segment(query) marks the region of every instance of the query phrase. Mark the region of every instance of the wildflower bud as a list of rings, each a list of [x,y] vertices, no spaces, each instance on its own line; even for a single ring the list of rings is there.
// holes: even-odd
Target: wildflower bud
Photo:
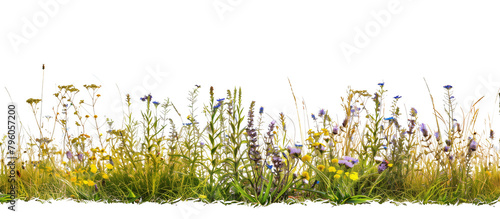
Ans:
[[[476,151],[477,147],[477,142],[473,139],[472,139],[469,144],[469,147],[471,151]]]
[[[429,134],[428,135],[428,131],[424,123],[422,123],[421,126],[421,131],[424,137],[427,138]]]
[[[349,118],[345,118],[342,124],[342,125],[344,128],[347,127],[348,119]]]
[[[293,179],[296,179],[298,177],[297,173],[293,173]]]
[[[447,146],[450,146],[451,144],[451,142],[448,138],[445,142]]]
[[[450,148],[449,146],[445,146],[444,148],[444,152],[448,152]]]
[[[339,129],[337,125],[335,125],[332,130],[332,133],[335,135],[337,135],[339,131]]]

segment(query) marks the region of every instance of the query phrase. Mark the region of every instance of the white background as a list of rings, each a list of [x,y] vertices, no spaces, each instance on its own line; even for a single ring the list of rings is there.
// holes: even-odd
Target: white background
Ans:
[[[407,0],[381,1],[297,1],[291,0],[259,1],[237,0],[173,1],[67,1],[39,0],[35,1],[1,1],[0,6],[0,68],[1,74],[0,115],[6,115],[6,106],[10,99],[4,86],[20,109],[19,113],[24,123],[33,128],[34,117],[30,114],[26,98],[41,98],[42,78],[41,64],[46,64],[44,87],[44,114],[50,116],[57,85],[73,84],[82,89],[82,84],[102,84],[99,116],[106,116],[118,121],[121,117],[121,101],[125,93],[130,93],[137,103],[140,96],[151,92],[156,101],[170,97],[181,111],[186,113],[187,93],[197,84],[202,86],[199,105],[207,102],[208,88],[214,85],[217,98],[225,97],[227,88],[242,87],[245,107],[254,99],[273,117],[282,112],[295,119],[295,107],[288,80],[290,79],[299,101],[305,100],[309,113],[316,113],[321,108],[328,109],[335,119],[343,119],[340,98],[349,86],[355,89],[365,89],[372,93],[378,88],[377,83],[385,82],[389,100],[396,95],[402,95],[401,107],[416,107],[422,121],[435,128],[428,92],[423,80],[425,76],[440,109],[444,84],[453,84],[458,105],[466,110],[472,101],[484,96],[478,128],[483,129],[485,121],[498,124],[498,105],[497,94],[500,87],[500,35],[498,5],[495,1],[414,1]],[[342,49],[342,45],[351,45],[355,53],[347,56]],[[80,207],[73,205],[61,211],[77,213]],[[28,210],[29,204],[21,204],[20,211]],[[224,212],[238,207],[223,207]],[[46,2],[56,3],[45,9]],[[365,35],[363,43],[355,42]],[[0,117],[0,123],[6,123],[5,117]],[[357,208],[349,210],[354,216]],[[167,218],[169,214],[165,213],[160,218]],[[427,208],[419,206],[410,209]]]

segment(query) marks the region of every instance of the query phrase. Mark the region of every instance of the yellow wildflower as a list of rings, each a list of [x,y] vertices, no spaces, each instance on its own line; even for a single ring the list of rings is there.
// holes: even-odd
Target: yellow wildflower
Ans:
[[[337,173],[338,174],[340,175],[341,174],[345,171],[342,170],[338,170]]]
[[[303,172],[301,175],[301,177],[306,179],[307,180],[311,179],[310,178],[309,173],[307,172]]]
[[[87,186],[88,182],[87,180],[83,180],[83,184],[86,184]]]
[[[329,131],[327,129],[323,128],[321,129],[324,135],[329,135]]]
[[[359,179],[358,176],[357,172],[356,174],[352,173],[353,174],[349,174],[351,175],[349,176],[351,180],[354,180],[355,181]]]
[[[51,172],[52,170],[52,168],[50,167],[46,167],[47,172]]]
[[[96,173],[97,171],[97,167],[94,165],[91,166],[91,171],[92,173]]]
[[[76,177],[71,177],[71,182],[76,182]]]
[[[491,176],[491,172],[490,171],[486,171],[486,174],[489,176]]]
[[[336,179],[339,179],[341,177],[339,176],[341,175],[338,174],[334,175],[335,180]]]
[[[317,168],[318,170],[323,171],[325,168],[325,166],[323,165],[318,165]]]
[[[334,164],[338,163],[339,160],[335,158],[333,160],[332,158],[332,163],[334,163]]]
[[[309,155],[305,155],[302,157],[302,161],[304,162],[308,161],[309,163],[312,159],[313,158]]]
[[[102,174],[103,179],[109,179],[109,176],[105,173]]]
[[[88,182],[88,186],[94,186],[95,184],[93,181],[89,180]]]
[[[202,199],[206,199],[208,197],[205,195],[199,195],[199,198]]]
[[[106,168],[110,170],[112,170],[114,166],[108,163],[107,165],[106,163]]]
[[[390,163],[389,162],[388,167],[392,167],[393,165],[394,164]]]
[[[328,171],[331,172],[336,172],[336,168],[332,166],[330,167],[329,167]]]

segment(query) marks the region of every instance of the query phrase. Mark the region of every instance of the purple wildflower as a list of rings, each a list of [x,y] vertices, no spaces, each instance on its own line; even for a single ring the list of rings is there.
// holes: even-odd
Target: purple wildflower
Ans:
[[[339,131],[339,129],[337,125],[335,125],[332,130],[332,133],[335,135],[337,135]]]
[[[445,146],[444,148],[444,152],[448,152],[450,148],[449,146]]]
[[[300,148],[292,147],[289,146],[288,149],[290,156],[297,158],[300,157],[301,153],[301,149]]]
[[[381,164],[380,163],[378,167],[378,171],[379,175],[381,173],[388,168],[388,163],[385,159]]]
[[[66,154],[67,158],[70,160],[74,159],[73,158],[73,153],[71,151],[67,151]]]
[[[78,160],[81,161],[83,161],[84,155],[81,153],[80,153],[76,156],[78,156]]]
[[[472,139],[469,144],[469,147],[471,151],[476,151],[477,147],[477,142],[473,139]]]
[[[325,114],[326,113],[324,109],[321,109],[318,114],[319,117],[323,117]]]
[[[417,115],[417,110],[416,109],[412,107],[410,111],[410,115],[414,117],[418,116]]]
[[[435,132],[434,135],[435,136],[437,141],[440,141],[441,139],[440,133],[439,132]]]
[[[424,123],[422,123],[421,126],[421,131],[424,137],[427,138],[429,134],[428,131],[428,130]]]

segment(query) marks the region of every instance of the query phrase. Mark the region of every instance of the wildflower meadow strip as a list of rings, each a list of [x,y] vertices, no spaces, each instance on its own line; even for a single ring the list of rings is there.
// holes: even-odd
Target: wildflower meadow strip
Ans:
[[[44,200],[70,198],[79,201],[85,200],[134,203],[146,202],[173,203],[184,200],[208,202],[220,201],[226,203],[246,202],[257,205],[266,205],[277,202],[296,203],[312,200],[335,204],[381,202],[389,200],[425,203],[454,204],[459,203],[492,204],[497,202],[500,196],[499,154],[493,129],[486,132],[476,128],[478,111],[473,104],[468,112],[457,112],[453,86],[444,84],[444,110],[438,110],[430,93],[435,120],[420,122],[418,108],[412,108],[407,112],[399,106],[400,95],[389,96],[384,83],[379,83],[375,92],[349,89],[342,101],[341,120],[336,121],[327,109],[305,114],[310,118],[298,117],[299,123],[310,122],[310,130],[294,129],[294,122],[283,113],[271,115],[255,101],[242,103],[242,89],[227,90],[223,96],[212,87],[208,89],[209,101],[203,105],[198,104],[198,95],[205,89],[196,84],[188,94],[188,113],[180,112],[170,99],[159,100],[158,94],[138,96],[125,95],[125,108],[122,122],[117,122],[104,118],[96,111],[101,97],[99,85],[84,85],[82,90],[72,85],[59,86],[52,98],[58,99],[52,115],[41,117],[41,99],[28,99],[26,104],[32,111],[38,131],[33,132],[22,126],[17,152],[19,156],[15,166],[17,177],[15,184],[18,200],[30,200],[36,198]],[[8,181],[10,170],[5,164],[8,157],[4,146],[10,142],[5,137],[1,147],[3,164],[0,185],[0,201],[7,202],[11,185]],[[132,98],[140,100],[140,107],[133,107]],[[294,139],[295,131],[301,132],[301,139]]]

